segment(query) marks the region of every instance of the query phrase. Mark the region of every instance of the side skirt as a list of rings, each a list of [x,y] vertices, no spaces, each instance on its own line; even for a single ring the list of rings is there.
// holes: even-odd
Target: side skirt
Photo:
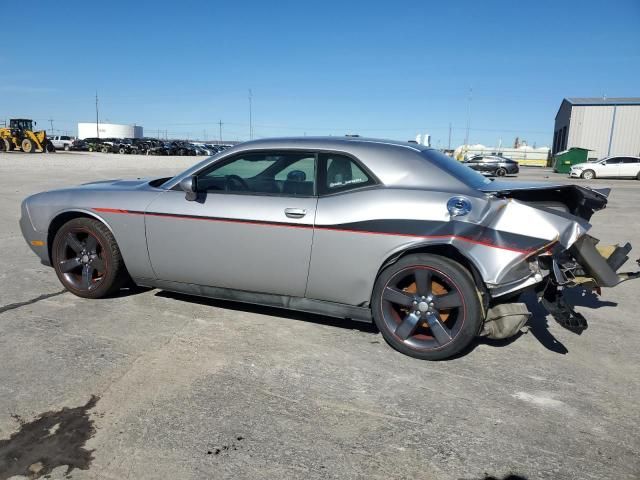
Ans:
[[[185,283],[154,279],[133,279],[138,286],[157,288],[169,291],[202,297],[253,304],[305,312],[339,318],[372,323],[371,309],[367,307],[361,307],[308,298],[262,293]]]

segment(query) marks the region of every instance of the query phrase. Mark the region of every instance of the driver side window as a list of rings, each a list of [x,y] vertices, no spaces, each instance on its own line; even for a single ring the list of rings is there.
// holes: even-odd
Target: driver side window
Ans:
[[[241,154],[227,161],[213,166],[198,175],[198,190],[210,192],[224,192],[294,196],[313,196],[315,192],[315,155],[311,153],[289,152],[256,152]]]

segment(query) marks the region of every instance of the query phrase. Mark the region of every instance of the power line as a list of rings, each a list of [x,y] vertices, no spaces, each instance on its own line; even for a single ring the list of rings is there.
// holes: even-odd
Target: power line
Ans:
[[[466,130],[465,141],[465,145],[468,145],[469,139],[470,121],[471,107],[472,93],[472,89],[470,86],[469,91],[469,93],[467,107],[467,121]]]
[[[253,138],[253,132],[252,111],[252,91],[250,88],[248,97],[249,103],[249,137],[251,141]]]
[[[98,103],[98,94],[96,90],[95,104],[96,106],[96,130],[97,138],[101,138],[99,136],[99,122]]]

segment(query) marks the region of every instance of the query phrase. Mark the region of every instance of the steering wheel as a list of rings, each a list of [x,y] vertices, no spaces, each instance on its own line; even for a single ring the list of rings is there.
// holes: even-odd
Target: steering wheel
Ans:
[[[246,191],[250,191],[249,187],[245,180],[239,176],[234,174],[226,176],[225,191],[241,190]],[[237,185],[241,187],[240,189],[235,189],[229,188],[234,181]]]

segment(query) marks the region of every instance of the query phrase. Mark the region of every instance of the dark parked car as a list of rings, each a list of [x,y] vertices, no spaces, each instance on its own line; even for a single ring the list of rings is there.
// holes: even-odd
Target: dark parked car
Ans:
[[[465,165],[485,175],[501,177],[507,175],[516,175],[519,171],[519,167],[517,162],[508,158],[496,155],[477,155],[463,162]]]

